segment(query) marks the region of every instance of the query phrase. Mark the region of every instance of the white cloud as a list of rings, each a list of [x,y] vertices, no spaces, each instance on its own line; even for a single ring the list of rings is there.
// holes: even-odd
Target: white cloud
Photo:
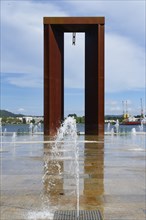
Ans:
[[[108,105],[114,106],[117,105],[118,102],[114,100],[107,100],[106,103]]]
[[[137,100],[135,100],[135,97],[131,97],[132,99],[123,100],[124,102],[124,106],[122,101],[121,99],[121,95],[119,99],[116,98],[116,100],[112,99],[112,100],[110,99],[106,100],[105,105],[105,113],[106,115],[111,114],[121,114],[119,115],[123,114],[123,111],[126,112],[126,108],[128,112],[130,115],[136,115],[141,113],[141,109],[140,102],[137,103]],[[126,100],[127,102],[127,107],[126,106]],[[144,111],[145,113],[145,110]]]
[[[122,114],[122,104],[116,100],[108,100],[106,101],[105,110],[105,114]]]
[[[20,108],[16,111],[20,112],[24,112],[26,110],[24,108]]]
[[[12,75],[11,73],[9,77],[8,75],[5,79],[9,84],[21,87],[27,87],[32,88],[30,87],[37,88],[42,88],[43,86],[43,81],[41,76],[40,78],[39,74],[37,77],[33,77],[32,74],[23,74],[19,75],[19,73],[17,77],[15,76],[10,76]]]
[[[105,73],[106,79],[105,77],[106,92],[117,92],[135,89],[133,90],[145,89],[145,1],[94,1],[74,1],[68,2],[68,8],[70,4],[70,11],[71,15],[77,16],[81,15],[86,16],[105,16]],[[80,53],[78,53],[79,58]]]
[[[105,59],[105,64],[106,80],[105,78],[107,92],[112,92],[128,90],[135,89],[145,88],[145,53],[143,49],[137,45],[132,42],[131,40],[126,37],[108,33],[109,34],[106,34]]]
[[[103,1],[105,0],[94,1],[96,0],[84,1],[81,0],[77,1],[69,1],[68,4],[68,8],[70,8],[70,15],[73,16],[105,16],[105,24],[106,30],[119,32],[124,35],[128,35],[135,39],[136,41],[139,40],[139,43],[145,43],[145,15],[146,17],[145,10],[145,1],[133,1],[135,0],[127,1],[119,0],[117,1],[113,0],[109,0]]]
[[[18,73],[20,77],[10,76],[7,79],[10,84],[26,87],[41,87],[43,79],[43,16],[86,16],[106,16],[106,25],[105,51],[106,53],[105,60],[106,92],[114,92],[126,90],[144,88],[145,62],[145,53],[139,42],[143,41],[145,32],[144,25],[144,3],[134,1],[130,2],[117,1],[70,1],[58,4],[58,3],[51,1],[40,2],[30,1],[7,1],[2,3],[2,14],[1,18],[2,26],[1,30],[2,32],[1,63],[1,71],[9,73]],[[66,50],[66,58],[65,72],[66,70],[65,86],[71,88],[84,88],[84,65],[80,63],[84,63],[84,42],[82,37],[78,34],[77,39],[76,46],[71,46],[71,37],[65,37],[66,43],[65,52]]]
[[[85,37],[84,33],[77,33],[76,36],[76,46],[72,45],[72,33],[66,33],[64,38],[65,40],[65,46],[64,50],[65,58],[64,56],[65,64],[65,87],[72,88],[84,88],[84,69],[85,63],[84,58],[85,50],[84,52],[85,46],[84,48],[85,41]]]
[[[25,1],[7,1],[1,3],[2,8],[1,21],[2,26],[1,27],[1,71],[4,73],[19,73],[19,78],[13,77],[13,76],[9,78],[9,82],[18,86],[22,86],[26,87],[29,86],[36,87],[43,78],[43,16],[66,16],[67,14],[62,10],[51,2],[47,2],[43,4],[41,2]],[[24,77],[24,73],[26,73],[25,80]]]
[[[105,84],[106,92],[118,92],[126,90],[139,89],[145,88],[145,53],[143,49],[139,46],[135,44],[132,40],[127,37],[118,35],[114,33],[106,33],[105,38]],[[76,46],[72,46],[72,37],[70,33],[65,36],[65,70],[66,74],[65,83],[66,87],[75,88],[84,88],[84,36],[80,34],[77,35]]]

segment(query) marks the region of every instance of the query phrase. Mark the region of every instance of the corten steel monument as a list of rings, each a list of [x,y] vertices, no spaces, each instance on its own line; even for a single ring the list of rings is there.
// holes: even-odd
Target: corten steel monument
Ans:
[[[64,32],[85,32],[85,134],[104,135],[104,17],[44,17],[44,135],[54,135],[56,131],[64,117]]]

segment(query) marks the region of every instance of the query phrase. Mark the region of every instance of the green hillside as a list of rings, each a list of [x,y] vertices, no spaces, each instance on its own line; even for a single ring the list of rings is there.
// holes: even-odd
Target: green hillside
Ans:
[[[4,110],[0,110],[0,116],[1,118],[6,117],[22,117],[25,115],[21,114],[15,114],[11,112]]]

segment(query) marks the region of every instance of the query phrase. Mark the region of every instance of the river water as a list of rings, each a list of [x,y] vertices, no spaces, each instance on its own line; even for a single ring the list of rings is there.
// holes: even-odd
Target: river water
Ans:
[[[21,124],[19,125],[6,125],[2,126],[2,131],[5,132],[3,131],[12,132],[16,132],[20,133],[29,132],[29,126],[31,125],[27,124]],[[140,125],[119,125],[119,132],[124,133],[131,132],[134,127],[137,132],[140,131],[141,131]],[[84,132],[85,128],[85,125],[83,124],[78,123],[77,126],[77,131]],[[109,125],[107,124],[105,124],[105,132],[109,132],[113,129],[112,128],[114,129],[114,125],[107,126]],[[143,127],[142,131],[146,132],[146,125],[143,125]],[[43,125],[42,123],[40,131],[43,132]]]

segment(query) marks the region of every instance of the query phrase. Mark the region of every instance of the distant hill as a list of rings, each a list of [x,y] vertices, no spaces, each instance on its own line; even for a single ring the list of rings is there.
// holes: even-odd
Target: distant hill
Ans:
[[[0,110],[0,117],[21,117],[25,116],[22,114],[15,114],[11,112],[4,110]]]
[[[22,117],[27,116],[22,114],[17,114],[4,110],[0,110],[0,117]],[[122,115],[105,115],[105,119],[118,119],[122,117]],[[77,115],[75,114],[71,114],[68,116],[76,116],[77,118]]]

